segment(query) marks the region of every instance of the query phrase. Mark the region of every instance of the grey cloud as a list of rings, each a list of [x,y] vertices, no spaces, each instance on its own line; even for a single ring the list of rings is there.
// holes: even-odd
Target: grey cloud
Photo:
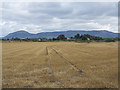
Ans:
[[[45,31],[52,30],[50,31],[57,30],[62,30],[73,29],[73,30],[77,29],[79,30],[84,28],[85,29],[92,29],[93,27],[93,26],[97,29],[97,25],[96,28],[95,26],[97,21],[99,27],[103,27],[101,26],[102,24],[104,28],[106,24],[106,27],[110,24],[112,28],[117,27],[117,21],[116,23],[117,17],[117,3],[110,3],[105,2],[101,3],[95,2],[37,2],[39,3],[33,2],[26,2],[18,3],[10,2],[12,3],[6,2],[2,5],[3,18],[2,16],[4,22],[9,22],[11,21],[16,23],[17,24],[13,26],[15,27],[7,27],[7,25],[4,25],[3,28],[5,32],[4,33],[5,36],[8,32],[7,32],[9,29],[9,32],[15,31],[21,27],[26,27],[31,31],[35,29],[37,30],[38,29],[41,31]],[[84,24],[92,22],[95,25],[91,26],[89,25],[84,25]],[[38,28],[34,27],[35,25],[42,26]],[[29,27],[32,25],[33,25],[33,27]],[[114,29],[111,30],[114,31]],[[80,27],[79,25],[80,23]]]
[[[69,18],[67,19],[72,19],[77,18],[77,19],[81,18],[86,19],[93,19],[98,17],[102,15],[109,16],[115,16],[117,15],[117,11],[116,8],[113,3],[84,3],[83,2],[79,3],[68,3],[66,7],[61,5],[63,3],[57,3],[59,2],[54,3],[50,3],[46,2],[48,3],[30,3],[27,5],[25,7],[23,2],[22,4],[24,8],[23,11],[19,10],[19,9],[18,7],[18,11],[14,11],[14,8],[13,10],[9,9],[2,13],[6,16],[5,17],[5,18],[8,17],[7,19],[10,19],[10,16],[12,20],[15,19],[15,20],[18,19],[17,21],[19,21],[19,19],[23,21],[24,22],[25,22],[27,18],[28,21],[28,19],[34,21],[32,20],[38,21],[36,20],[44,21],[45,19],[49,19],[55,17],[61,18],[64,19]],[[6,15],[10,14],[11,15],[7,16]],[[2,5],[5,7],[8,7],[6,6]],[[22,20],[24,20],[25,18],[25,21]],[[9,8],[9,5],[8,6]]]

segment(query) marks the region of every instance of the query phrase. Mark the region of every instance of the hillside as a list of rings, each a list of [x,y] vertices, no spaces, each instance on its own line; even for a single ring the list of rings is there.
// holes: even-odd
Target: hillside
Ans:
[[[35,34],[30,33],[26,31],[20,30],[22,31],[19,31],[11,33],[4,37],[6,39],[12,38],[12,37],[27,38],[51,38],[56,37],[61,34],[63,34],[67,37],[72,37],[76,34],[78,33],[81,34],[88,34],[94,36],[98,36],[104,38],[110,38],[115,37],[113,38],[118,37],[118,33],[116,33],[110,32],[106,30],[102,30],[98,31],[97,30],[89,31],[83,31],[85,30],[80,31],[82,30],[78,31],[69,30],[71,31],[65,31],[51,32],[43,32]]]

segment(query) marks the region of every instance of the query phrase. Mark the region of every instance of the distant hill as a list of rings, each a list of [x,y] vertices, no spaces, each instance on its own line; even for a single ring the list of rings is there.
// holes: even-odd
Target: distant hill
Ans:
[[[118,37],[118,33],[116,33],[110,32],[106,30],[101,30],[99,31],[95,30],[91,31],[87,31],[81,30],[83,31],[79,30],[80,31],[76,30],[77,31],[72,30],[68,31],[64,31],[50,32],[43,32],[35,34],[30,33],[26,31],[20,30],[22,31],[19,31],[11,33],[4,37],[5,39],[9,39],[13,37],[24,38],[51,38],[56,37],[61,34],[63,34],[67,37],[72,37],[78,33],[81,35],[82,34],[88,34],[94,36],[98,36],[104,38],[110,38],[115,37],[113,38]],[[120,37],[120,34],[119,35]]]
[[[11,33],[4,37],[5,38],[10,38],[15,37],[24,38],[31,37],[29,36],[34,35],[32,34],[27,32],[27,31],[22,30],[20,31],[19,31]]]

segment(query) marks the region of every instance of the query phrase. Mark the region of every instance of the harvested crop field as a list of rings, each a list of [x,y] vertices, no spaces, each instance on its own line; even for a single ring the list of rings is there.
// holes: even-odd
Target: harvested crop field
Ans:
[[[109,43],[103,42],[81,43],[71,42],[9,42],[3,42],[2,45],[2,87],[5,88],[117,88],[118,86],[118,42],[113,42]]]

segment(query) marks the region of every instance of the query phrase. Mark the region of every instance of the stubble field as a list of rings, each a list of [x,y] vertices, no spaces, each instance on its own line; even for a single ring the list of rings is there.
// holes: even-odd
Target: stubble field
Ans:
[[[107,43],[105,42],[80,43],[72,42],[9,42],[3,42],[2,45],[2,87],[5,88],[117,88],[118,86],[118,42]]]

